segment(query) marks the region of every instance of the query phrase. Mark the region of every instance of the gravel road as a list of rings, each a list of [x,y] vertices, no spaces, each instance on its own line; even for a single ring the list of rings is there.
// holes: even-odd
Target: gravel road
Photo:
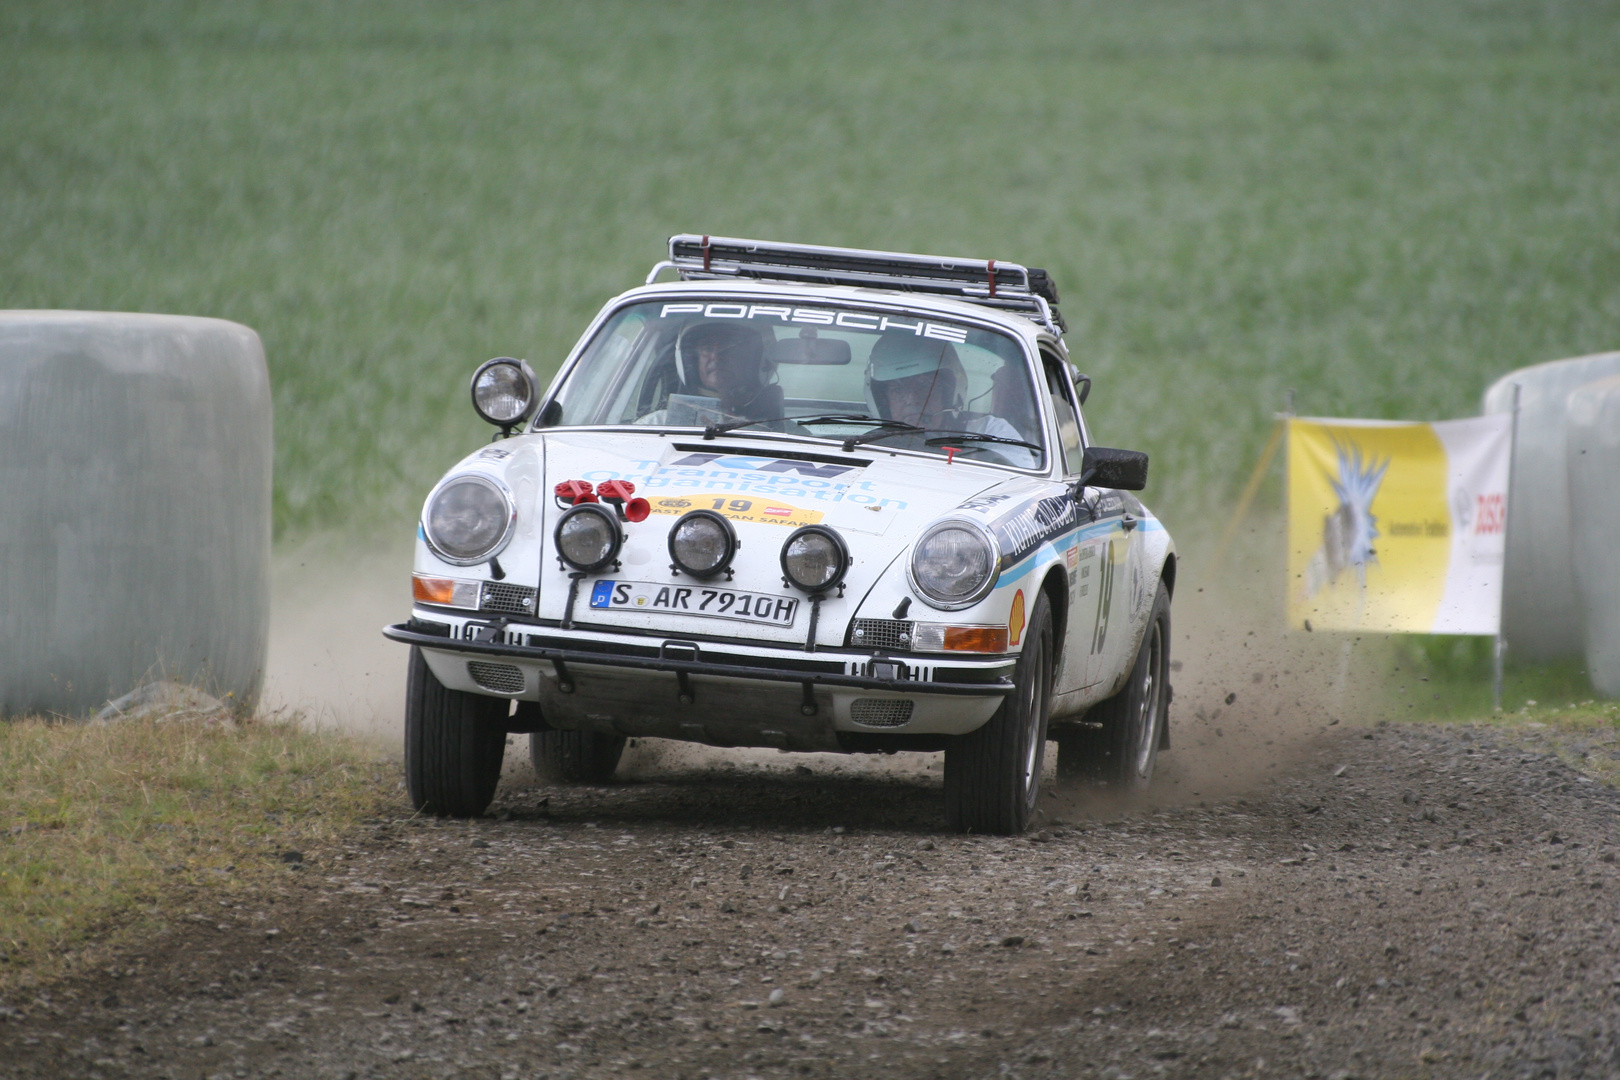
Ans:
[[[1339,726],[1306,742],[1246,794],[1195,796],[1185,783],[1155,794],[1174,805],[1114,807],[1083,791],[1050,801],[1040,831],[1024,839],[963,838],[942,832],[937,767],[874,768],[827,758],[761,758],[737,768],[675,762],[632,769],[635,781],[586,789],[535,788],[525,766],[511,769],[490,819],[465,824],[400,818],[376,822],[346,850],[288,865],[286,890],[271,903],[195,909],[117,966],[0,1010],[4,1075],[35,1077],[791,1077],[1592,1077],[1620,1075],[1620,871],[1613,860],[1617,794],[1557,761],[1478,728]]]

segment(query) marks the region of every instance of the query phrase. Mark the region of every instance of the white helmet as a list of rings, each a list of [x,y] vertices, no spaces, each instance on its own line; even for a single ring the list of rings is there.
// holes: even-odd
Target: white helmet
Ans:
[[[760,387],[768,385],[775,373],[775,366],[765,354],[764,341],[758,331],[750,327],[732,323],[710,321],[692,323],[682,328],[677,336],[675,351],[676,373],[682,385],[692,387],[699,384],[697,368],[696,351],[704,344],[712,342],[725,351],[740,350],[753,359]]]
[[[881,384],[936,372],[940,382],[935,398],[948,409],[960,409],[966,382],[965,373],[956,351],[951,343],[907,333],[888,332],[875,342],[869,355],[865,387],[868,406],[879,416],[886,416],[888,411],[887,395]]]

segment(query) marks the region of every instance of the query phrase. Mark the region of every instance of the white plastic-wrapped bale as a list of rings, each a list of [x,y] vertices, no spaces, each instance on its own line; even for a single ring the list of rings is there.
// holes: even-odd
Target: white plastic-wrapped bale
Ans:
[[[1515,658],[1540,661],[1583,655],[1585,642],[1580,615],[1581,603],[1571,553],[1572,518],[1567,457],[1568,400],[1572,391],[1585,384],[1620,373],[1620,351],[1545,363],[1513,371],[1494,382],[1483,395],[1486,414],[1512,411],[1514,383],[1520,386],[1520,408],[1509,510],[1502,619],[1503,633]]]
[[[1620,375],[1585,384],[1568,396],[1568,477],[1572,511],[1571,548],[1574,574],[1581,600],[1585,652],[1589,676],[1595,688],[1608,696],[1620,696],[1620,541],[1620,409]]]
[[[0,313],[0,562],[7,597],[0,607],[0,716],[41,712],[80,716],[144,683],[160,679],[191,684],[247,709],[255,703],[263,680],[268,633],[272,410],[263,346],[254,330],[223,320],[180,316],[58,311],[10,311]]]

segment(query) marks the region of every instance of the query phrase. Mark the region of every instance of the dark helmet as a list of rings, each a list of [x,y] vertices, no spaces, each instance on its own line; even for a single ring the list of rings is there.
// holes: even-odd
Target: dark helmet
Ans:
[[[682,385],[693,386],[698,385],[697,356],[699,349],[712,345],[729,359],[735,357],[751,363],[758,374],[760,385],[765,386],[769,382],[771,373],[765,360],[764,340],[756,329],[735,323],[709,321],[694,323],[684,328],[677,337],[675,354],[677,374]]]

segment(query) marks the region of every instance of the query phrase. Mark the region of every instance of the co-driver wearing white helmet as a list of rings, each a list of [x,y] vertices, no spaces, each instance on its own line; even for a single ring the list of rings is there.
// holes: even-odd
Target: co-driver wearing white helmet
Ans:
[[[988,414],[963,413],[961,396],[966,378],[955,348],[948,342],[906,334],[888,333],[879,338],[871,350],[867,374],[867,387],[871,402],[881,418],[899,421],[932,431],[970,432],[1021,441],[1024,437],[1006,419]]]

